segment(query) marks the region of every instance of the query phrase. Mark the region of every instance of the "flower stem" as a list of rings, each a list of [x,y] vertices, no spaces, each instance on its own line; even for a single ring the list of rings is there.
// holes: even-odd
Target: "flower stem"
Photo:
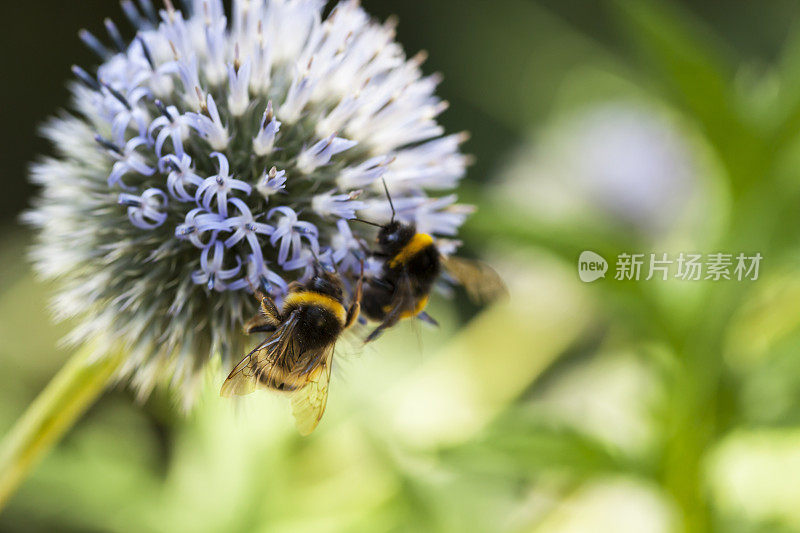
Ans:
[[[8,500],[29,472],[98,397],[103,392],[123,361],[122,353],[117,353],[99,358],[92,357],[94,345],[85,345],[74,354],[33,402],[0,443],[0,511],[5,506]]]

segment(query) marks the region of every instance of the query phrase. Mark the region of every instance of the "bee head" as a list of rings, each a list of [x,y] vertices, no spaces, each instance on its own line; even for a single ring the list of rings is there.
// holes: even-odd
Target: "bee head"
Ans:
[[[398,221],[394,220],[381,227],[378,235],[377,242],[381,252],[387,255],[393,256],[409,242],[416,233],[416,227],[412,224],[405,224]]]
[[[307,289],[339,299],[343,298],[343,285],[339,276],[336,272],[332,272],[326,269],[316,261],[314,268],[314,275],[306,285]]]

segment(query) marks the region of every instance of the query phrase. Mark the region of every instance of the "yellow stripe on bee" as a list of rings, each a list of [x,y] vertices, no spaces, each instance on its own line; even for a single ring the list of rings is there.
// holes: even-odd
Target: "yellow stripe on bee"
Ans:
[[[400,315],[400,318],[403,319],[414,317],[423,311],[427,305],[429,298],[430,297],[426,295],[418,300],[414,309],[405,311]],[[383,308],[384,313],[390,312],[393,306],[392,305],[388,305]]]
[[[300,307],[304,305],[315,305],[324,308],[336,316],[343,327],[346,322],[347,314],[345,308],[341,303],[329,296],[317,292],[309,291],[300,291],[291,293],[284,299],[284,307]]]
[[[394,268],[407,262],[415,255],[424,249],[433,244],[433,239],[430,235],[422,233],[417,233],[391,260],[389,263],[390,268]]]

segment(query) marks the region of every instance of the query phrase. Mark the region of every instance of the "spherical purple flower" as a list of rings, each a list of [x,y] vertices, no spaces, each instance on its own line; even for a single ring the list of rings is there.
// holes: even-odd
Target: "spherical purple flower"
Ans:
[[[434,93],[440,77],[422,75],[420,55],[409,60],[394,39],[393,23],[378,24],[354,1],[343,1],[324,19],[322,0],[234,0],[231,14],[226,13],[221,0],[185,0],[177,10],[169,0],[159,13],[148,0],[124,1],[122,6],[137,33],[128,45],[112,23],[107,24],[110,45],[84,31],[80,38],[102,58],[95,74],[74,66],[78,82],[73,85],[75,114],[52,119],[43,131],[56,146],[57,156],[41,160],[33,169],[33,180],[44,188],[26,219],[41,230],[34,256],[39,272],[62,283],[58,306],[64,314],[83,317],[76,339],[102,338],[128,346],[132,355],[125,369],[146,392],[162,376],[185,392],[209,358],[219,355],[226,364],[244,352],[246,344],[240,332],[243,316],[252,312],[251,286],[259,286],[279,299],[291,281],[310,275],[313,260],[321,260],[353,283],[376,229],[349,221],[357,216],[381,223],[390,215],[381,180],[392,190],[399,217],[435,235],[453,236],[469,211],[442,192],[456,186],[469,160],[458,151],[463,135],[446,136],[435,118],[447,107]]]

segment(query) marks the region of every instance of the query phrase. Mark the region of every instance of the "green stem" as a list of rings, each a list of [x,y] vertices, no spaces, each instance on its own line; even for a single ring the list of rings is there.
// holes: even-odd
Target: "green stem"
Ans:
[[[105,389],[123,361],[121,352],[92,360],[93,345],[86,345],[76,352],[28,408],[0,444],[0,511],[5,506],[8,500],[29,472],[98,397]]]

